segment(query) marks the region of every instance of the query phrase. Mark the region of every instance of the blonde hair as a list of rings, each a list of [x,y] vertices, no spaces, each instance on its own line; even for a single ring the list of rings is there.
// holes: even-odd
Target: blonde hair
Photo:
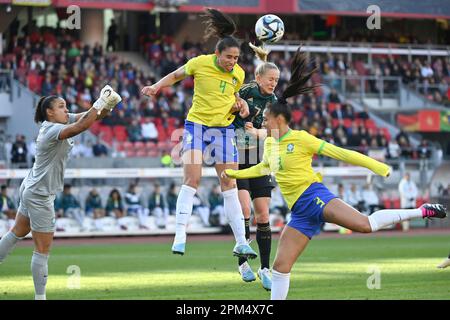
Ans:
[[[264,50],[262,46],[256,46],[251,43],[249,43],[250,48],[254,51],[259,60],[260,60],[264,63],[258,65],[255,71],[255,76],[261,75],[259,76],[261,76],[265,74],[268,70],[278,70],[279,72],[279,69],[275,64],[271,62],[267,62],[267,58],[269,53],[269,51]]]

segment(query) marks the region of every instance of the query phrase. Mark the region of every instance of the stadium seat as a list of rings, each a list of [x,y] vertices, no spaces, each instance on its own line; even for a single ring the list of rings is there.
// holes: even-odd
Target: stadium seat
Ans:
[[[397,209],[401,208],[401,205],[400,198],[396,197],[391,199],[392,201],[392,207],[393,209]]]
[[[385,208],[385,209],[389,209],[392,208],[392,204],[390,199],[389,198],[385,198],[384,200],[383,198],[383,204]]]
[[[136,141],[135,143],[134,141],[134,148],[136,152],[140,151],[145,149],[145,143],[140,141]]]
[[[128,136],[127,131],[125,126],[119,125],[117,125],[113,127],[114,136],[116,140],[116,141],[123,142],[128,140]]]
[[[352,125],[352,120],[350,119],[344,119],[344,127],[346,128],[350,128]]]
[[[375,123],[372,119],[366,119],[364,123],[367,129],[373,128],[377,128],[376,124]]]
[[[295,123],[299,123],[302,117],[303,113],[299,110],[294,110],[292,113],[292,118],[294,122]]]
[[[126,157],[134,157],[136,156],[136,152],[133,150],[129,150],[127,151],[126,152]]]
[[[148,150],[156,149],[156,143],[151,141],[149,141],[145,143],[145,148],[148,152]]]
[[[389,129],[385,127],[381,128],[380,128],[384,137],[385,137],[387,141],[390,141],[391,139],[391,135]]]
[[[169,117],[171,118],[168,118],[167,122],[169,127],[176,127],[174,128],[178,127],[179,123],[178,119],[174,117]]]
[[[139,149],[141,150],[136,150],[136,157],[146,157],[147,155],[147,151],[143,149]]]
[[[125,141],[124,143],[123,141],[123,150],[127,151],[126,152],[130,151],[134,151],[134,145],[133,143],[129,141]]]
[[[328,103],[328,111],[330,114],[335,110],[337,105],[339,104],[337,103],[330,103],[332,102]]]

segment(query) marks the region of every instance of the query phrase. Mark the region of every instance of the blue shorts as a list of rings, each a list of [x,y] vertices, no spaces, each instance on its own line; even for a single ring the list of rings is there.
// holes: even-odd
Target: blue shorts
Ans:
[[[306,189],[293,206],[291,212],[291,220],[287,225],[299,231],[305,235],[310,239],[314,236],[320,234],[321,225],[325,222],[323,218],[323,210],[326,204],[331,200],[338,197],[332,193],[321,183],[314,183]]]
[[[185,122],[183,138],[183,147],[182,152],[195,149],[196,150],[201,150],[206,163],[208,164],[221,163],[238,163],[238,151],[236,145],[236,139],[234,125],[231,125],[227,127],[209,127],[186,120]]]

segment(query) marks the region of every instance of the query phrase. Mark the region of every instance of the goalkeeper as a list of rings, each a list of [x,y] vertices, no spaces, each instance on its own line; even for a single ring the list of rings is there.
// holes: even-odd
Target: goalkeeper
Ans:
[[[305,92],[306,87],[309,76],[313,71],[308,70],[306,55],[297,51],[291,67],[291,78],[281,98],[277,102],[266,107],[263,117],[263,126],[266,130],[268,138],[265,140],[263,161],[257,165],[243,170],[236,170],[228,169],[221,173],[223,178],[244,179],[260,177],[274,172],[281,191],[291,211],[291,219],[282,232],[272,270],[271,300],[286,300],[289,288],[291,268],[312,238],[320,232],[321,224],[325,222],[333,223],[354,231],[365,233],[374,232],[390,225],[410,219],[419,217],[428,218],[446,218],[446,208],[440,204],[425,204],[416,209],[380,210],[367,217],[332,194],[322,183],[322,176],[314,172],[311,164],[314,154],[327,156],[351,164],[365,167],[377,174],[385,177],[389,176],[390,168],[385,164],[357,152],[337,147],[304,131],[293,130],[289,128],[291,113],[286,103],[286,99]]]
[[[41,123],[36,143],[36,156],[34,165],[20,186],[19,197],[20,203],[14,227],[4,235],[0,242],[0,264],[13,249],[18,241],[22,239],[31,231],[35,246],[31,261],[31,270],[34,283],[36,300],[46,300],[46,286],[48,274],[48,257],[55,229],[55,218],[54,205],[55,195],[63,189],[64,172],[67,160],[74,143],[72,138],[88,129],[95,121],[108,115],[122,99],[110,86],[105,86],[101,91],[100,98],[95,102],[90,110],[79,114],[69,114],[65,100],[60,97],[54,95],[40,98],[37,106],[34,119],[36,123]]]

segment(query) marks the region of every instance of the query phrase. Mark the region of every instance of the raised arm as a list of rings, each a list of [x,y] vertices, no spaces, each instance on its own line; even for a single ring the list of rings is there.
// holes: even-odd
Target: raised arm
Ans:
[[[185,70],[185,65],[183,65],[183,66],[172,72],[167,75],[160,80],[156,83],[150,86],[146,86],[142,88],[141,93],[149,97],[154,96],[163,88],[171,86],[187,77],[187,74]]]
[[[99,118],[106,114],[110,113],[113,108],[121,101],[121,97],[109,86],[105,86],[101,91],[100,96],[98,100],[94,102],[93,107],[86,112],[80,113],[75,116],[75,122],[64,127],[59,134],[59,140],[63,140],[77,135],[86,130]]]

